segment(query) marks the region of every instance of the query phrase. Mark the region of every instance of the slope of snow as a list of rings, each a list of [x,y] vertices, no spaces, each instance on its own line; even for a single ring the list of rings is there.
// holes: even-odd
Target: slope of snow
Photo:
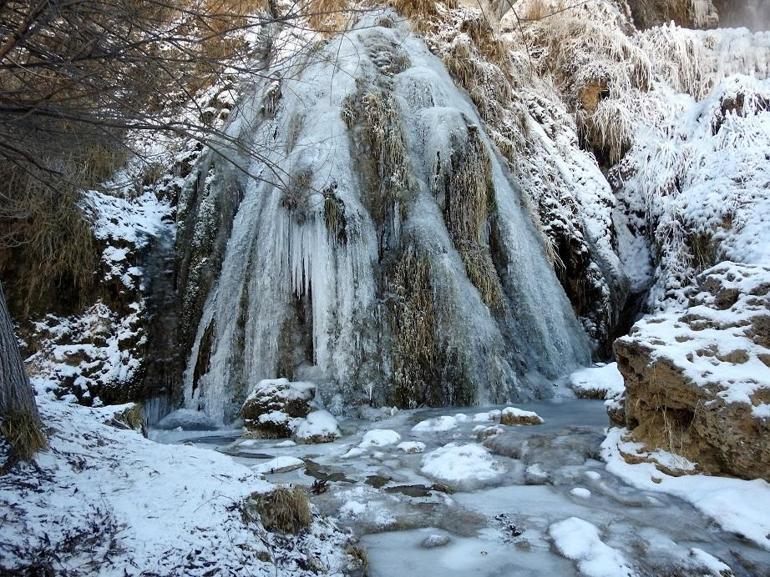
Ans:
[[[36,468],[27,466],[0,477],[0,504],[4,519],[0,529],[0,570],[10,574],[49,567],[58,574],[77,575],[124,576],[141,574],[186,575],[239,574],[245,566],[253,576],[306,575],[309,562],[325,568],[330,575],[340,574],[345,562],[343,550],[346,539],[333,525],[317,519],[308,533],[289,538],[267,533],[257,521],[244,522],[241,505],[250,494],[268,492],[273,488],[250,469],[221,454],[192,447],[161,445],[145,439],[135,432],[108,425],[115,414],[128,406],[93,409],[52,400],[46,395],[37,396],[44,423],[50,430],[50,450],[38,455]]]

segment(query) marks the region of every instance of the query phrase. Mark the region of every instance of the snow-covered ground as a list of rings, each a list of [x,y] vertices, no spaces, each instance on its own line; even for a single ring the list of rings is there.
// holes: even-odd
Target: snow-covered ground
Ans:
[[[716,488],[730,487],[724,499],[710,495],[722,508],[709,507],[685,494],[691,485],[693,495],[707,495],[702,476],[671,479],[682,487],[669,493],[667,481],[640,486],[607,451],[604,403],[574,399],[519,405],[518,409],[537,412],[545,422],[536,426],[501,426],[502,407],[491,407],[472,415],[456,410],[362,411],[367,417],[340,419],[343,438],[324,445],[299,445],[279,440],[233,439],[232,432],[215,433],[152,431],[151,438],[178,443],[187,439],[228,454],[273,482],[286,482],[309,486],[323,479],[327,490],[311,498],[320,511],[333,517],[360,536],[369,558],[369,575],[375,577],[438,575],[465,577],[469,575],[519,577],[538,575],[621,577],[670,574],[756,577],[768,574],[770,547],[752,538],[768,532],[760,503],[770,501],[770,490],[766,483],[712,478]],[[760,504],[751,511],[738,501]],[[478,428],[493,429],[488,436],[479,434]]]
[[[214,575],[297,576],[314,574],[313,567],[327,575],[341,575],[349,560],[345,551],[349,537],[329,522],[316,517],[309,531],[297,536],[285,536],[267,532],[258,521],[245,515],[245,500],[254,493],[265,493],[274,489],[256,471],[214,451],[183,445],[162,445],[144,438],[137,431],[115,427],[112,418],[128,406],[116,406],[94,409],[52,400],[46,394],[37,397],[44,422],[49,431],[50,449],[38,455],[36,466],[24,466],[0,477],[0,575],[38,575],[111,576],[147,575],[180,576]]]

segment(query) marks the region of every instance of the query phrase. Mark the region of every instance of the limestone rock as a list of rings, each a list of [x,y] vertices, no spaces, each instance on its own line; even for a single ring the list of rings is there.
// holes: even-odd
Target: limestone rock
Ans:
[[[713,474],[728,474],[746,478],[770,478],[770,317],[770,267],[743,265],[726,262],[707,270],[698,279],[698,292],[692,296],[686,313],[663,313],[637,323],[629,336],[620,339],[614,344],[619,368],[626,381],[625,422],[635,439],[653,448],[663,448],[698,463],[700,469]]]

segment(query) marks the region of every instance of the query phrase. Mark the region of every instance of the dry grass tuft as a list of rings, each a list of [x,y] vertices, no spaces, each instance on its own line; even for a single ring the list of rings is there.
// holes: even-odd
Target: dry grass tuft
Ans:
[[[0,271],[8,281],[8,296],[10,304],[21,319],[28,318],[31,312],[50,311],[52,302],[62,305],[79,306],[93,284],[93,277],[98,261],[95,241],[92,230],[78,204],[80,197],[74,190],[51,190],[28,175],[21,175],[2,188],[11,191],[0,213]]]
[[[312,524],[312,517],[309,498],[306,491],[302,488],[297,486],[290,488],[281,486],[269,494],[255,493],[248,498],[243,514],[248,518],[253,518],[251,511],[252,507],[258,514],[262,524],[268,531],[292,534],[298,534],[307,529]]]
[[[353,561],[361,576],[366,577],[368,573],[369,564],[368,555],[365,549],[357,545],[348,545],[346,549],[346,554],[353,559]]]
[[[346,30],[350,27],[353,13],[349,10],[349,4],[347,0],[309,0],[303,5],[301,9],[307,16],[309,24],[312,30],[327,36],[332,36]]]
[[[438,5],[441,4],[448,8],[455,8],[457,4],[456,0],[445,0],[441,2],[437,0],[391,0],[391,5],[401,14],[410,19],[417,19],[418,23],[421,17],[430,17],[438,14]]]
[[[10,443],[13,453],[13,458],[17,460],[29,460],[39,451],[44,449],[48,446],[46,437],[41,429],[39,419],[34,415],[24,412],[15,411],[4,415],[0,427],[0,434]]]

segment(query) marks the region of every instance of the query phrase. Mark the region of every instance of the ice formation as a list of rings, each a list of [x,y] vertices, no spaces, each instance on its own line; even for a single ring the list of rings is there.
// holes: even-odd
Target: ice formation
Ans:
[[[222,171],[211,179],[206,198],[183,203],[182,213],[195,213],[197,232],[205,236],[207,213],[225,197],[241,196],[217,278],[205,298],[184,377],[185,406],[203,410],[217,421],[233,419],[251,383],[280,376],[318,381],[321,397],[409,406],[487,402],[550,395],[548,381],[589,360],[589,344],[553,271],[520,191],[492,146],[475,109],[423,43],[385,11],[367,15],[352,32],[335,39],[296,67],[297,73],[256,92],[240,106],[231,129],[250,139],[252,146],[265,149],[266,161],[248,167],[255,180]]]

